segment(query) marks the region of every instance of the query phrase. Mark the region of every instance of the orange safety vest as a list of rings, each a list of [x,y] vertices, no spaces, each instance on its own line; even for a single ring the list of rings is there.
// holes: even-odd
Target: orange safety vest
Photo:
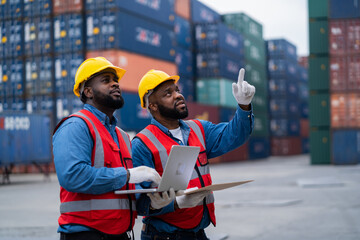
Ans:
[[[200,187],[208,186],[212,183],[208,161],[206,153],[205,138],[203,127],[198,120],[184,121],[191,129],[188,141],[188,146],[200,146],[200,151],[199,156],[195,167],[193,171],[191,179],[187,188]],[[151,216],[158,218],[167,223],[182,229],[192,229],[199,225],[203,216],[205,207],[207,207],[209,211],[211,222],[216,225],[214,198],[213,193],[210,193],[198,206],[191,208],[178,209],[173,212],[157,216]],[[173,145],[180,145],[156,126],[151,124],[149,125],[143,130],[136,135],[148,148],[151,152],[153,156],[155,168],[161,176],[166,164],[168,156]]]
[[[137,216],[136,211],[136,204],[134,195],[117,195],[112,192],[97,195],[71,192],[60,186],[60,202],[61,200],[60,210],[61,214],[58,220],[59,225],[72,224],[81,224],[108,234],[122,234],[132,229]],[[119,142],[119,148],[104,125],[100,122],[98,118],[88,110],[83,109],[78,112],[62,120],[56,127],[55,130],[69,117],[79,117],[85,121],[89,129],[94,142],[94,146],[92,150],[91,165],[96,168],[106,167],[111,168],[123,167],[127,169],[133,167],[131,153],[131,144],[128,136],[121,128],[116,127],[116,131]],[[135,189],[135,184],[131,184],[127,183],[122,189]]]

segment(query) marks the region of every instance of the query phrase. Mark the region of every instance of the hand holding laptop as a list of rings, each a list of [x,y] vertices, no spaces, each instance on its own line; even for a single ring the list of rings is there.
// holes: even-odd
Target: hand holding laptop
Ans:
[[[205,197],[211,193],[211,191],[203,191],[201,192],[194,193],[192,194],[186,195],[182,195],[183,193],[180,193],[182,196],[177,196],[176,198],[175,209],[176,207],[176,206],[181,209],[184,208],[191,208],[196,206],[200,204]],[[181,190],[177,192],[180,192],[184,190]]]
[[[164,207],[170,204],[175,198],[175,192],[173,188],[169,188],[171,189],[169,191],[165,191],[160,194],[159,192],[153,193],[147,193],[147,196],[150,198],[151,202],[151,207],[155,209],[159,209]]]
[[[138,167],[129,169],[128,168],[129,174],[129,183],[140,183],[146,181],[151,181],[153,186],[155,187],[159,185],[161,178],[157,171],[154,169],[149,167],[143,166]]]

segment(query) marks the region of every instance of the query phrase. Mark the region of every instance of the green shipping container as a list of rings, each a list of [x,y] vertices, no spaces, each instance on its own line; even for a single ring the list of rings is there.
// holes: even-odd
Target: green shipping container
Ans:
[[[245,77],[244,79],[249,83],[255,86],[257,91],[258,88],[267,88],[268,86],[268,81],[266,71],[266,66],[256,65],[258,64],[253,64],[249,62],[246,62],[245,65]]]
[[[329,62],[329,58],[327,57],[309,57],[309,90],[329,90]]]
[[[196,90],[197,102],[210,105],[216,106],[236,108],[237,107],[237,103],[232,93],[232,83],[235,81],[231,80],[222,78],[209,78],[207,79],[198,79],[196,85]]]
[[[328,16],[328,0],[308,0],[308,8],[309,18],[327,18]]]
[[[331,141],[330,136],[330,132],[328,128],[326,129],[311,128],[310,131],[310,140],[309,138],[310,146],[310,152],[311,164],[329,164],[331,163],[330,154],[330,145]]]
[[[234,14],[228,14],[222,15],[223,22],[228,26],[238,32],[244,35],[244,37],[247,37],[252,39],[263,40],[263,25],[253,19],[247,15],[243,13],[236,13]]]
[[[251,136],[256,137],[268,137],[270,134],[269,127],[269,123],[270,121],[268,115],[259,114],[255,114],[254,112],[254,127]]]
[[[329,127],[330,125],[330,106],[329,93],[320,93],[312,91],[310,92],[309,101],[309,118],[310,126],[313,127]]]
[[[266,64],[266,55],[265,44],[264,40],[254,41],[249,38],[244,37],[244,52],[245,62],[249,62],[254,63],[261,66],[265,66]]]
[[[310,20],[309,23],[309,43],[310,55],[313,54],[328,54],[329,50],[328,51],[329,46],[328,33],[328,21],[324,20],[320,21],[316,21]]]
[[[252,103],[253,111],[255,115],[259,114],[264,115],[268,115],[268,101],[267,88],[256,88],[256,92],[252,100]]]

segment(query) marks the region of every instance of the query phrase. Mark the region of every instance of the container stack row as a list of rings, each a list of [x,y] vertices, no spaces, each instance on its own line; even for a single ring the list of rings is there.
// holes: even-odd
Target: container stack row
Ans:
[[[360,143],[360,116],[359,112],[360,102],[360,10],[359,1],[322,0],[317,2],[309,1],[309,27],[310,47],[309,70],[310,105],[310,120],[311,132],[310,136],[311,160],[313,164],[355,164],[359,163],[360,155],[360,150],[358,146]]]
[[[307,70],[298,63],[298,59],[296,46],[284,39],[274,39],[266,41],[268,55],[269,99],[270,122],[271,150],[271,155],[294,155],[308,152],[307,143],[308,134],[307,97],[307,80],[308,82]]]

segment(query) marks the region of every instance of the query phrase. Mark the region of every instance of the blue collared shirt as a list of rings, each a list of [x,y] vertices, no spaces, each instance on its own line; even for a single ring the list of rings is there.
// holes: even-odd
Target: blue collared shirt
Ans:
[[[52,138],[53,146],[54,161],[57,175],[60,185],[68,191],[73,192],[89,194],[101,194],[113,191],[121,188],[126,184],[127,178],[127,173],[126,169],[121,167],[117,168],[95,168],[91,166],[91,160],[93,145],[93,140],[86,123],[81,118],[75,117],[71,117],[63,122]],[[96,116],[103,124],[109,132],[119,147],[119,144],[115,129],[117,121],[114,116],[111,120],[108,116],[91,105],[85,104],[84,109],[88,110]],[[90,228],[80,225],[64,225],[58,227],[58,232],[70,233],[91,230]]]
[[[252,111],[245,111],[238,107],[234,117],[230,122],[215,124],[208,121],[200,120],[201,123],[204,129],[206,146],[206,152],[208,159],[222,155],[238,147],[247,141],[253,129],[253,121],[254,117]],[[151,216],[160,215],[175,211],[173,202],[167,206],[157,211],[150,213],[150,199],[144,194],[137,194],[137,210],[139,215],[150,216],[149,218],[145,218],[142,222],[153,225],[158,231],[171,232],[178,230],[178,228],[172,225],[170,225],[157,218],[151,218]],[[134,167],[144,165],[150,167],[155,168],[152,154],[149,150],[139,138],[134,138],[132,141],[132,154]],[[162,131],[181,145],[187,145],[190,131],[188,125],[181,120],[179,122],[180,127],[185,143],[180,140],[173,137],[169,130],[153,118],[150,123],[157,126]],[[210,219],[208,211],[205,211],[202,219],[200,223],[196,228],[189,230],[194,232],[207,227],[210,223]],[[148,187],[150,185],[142,184],[143,187]]]

